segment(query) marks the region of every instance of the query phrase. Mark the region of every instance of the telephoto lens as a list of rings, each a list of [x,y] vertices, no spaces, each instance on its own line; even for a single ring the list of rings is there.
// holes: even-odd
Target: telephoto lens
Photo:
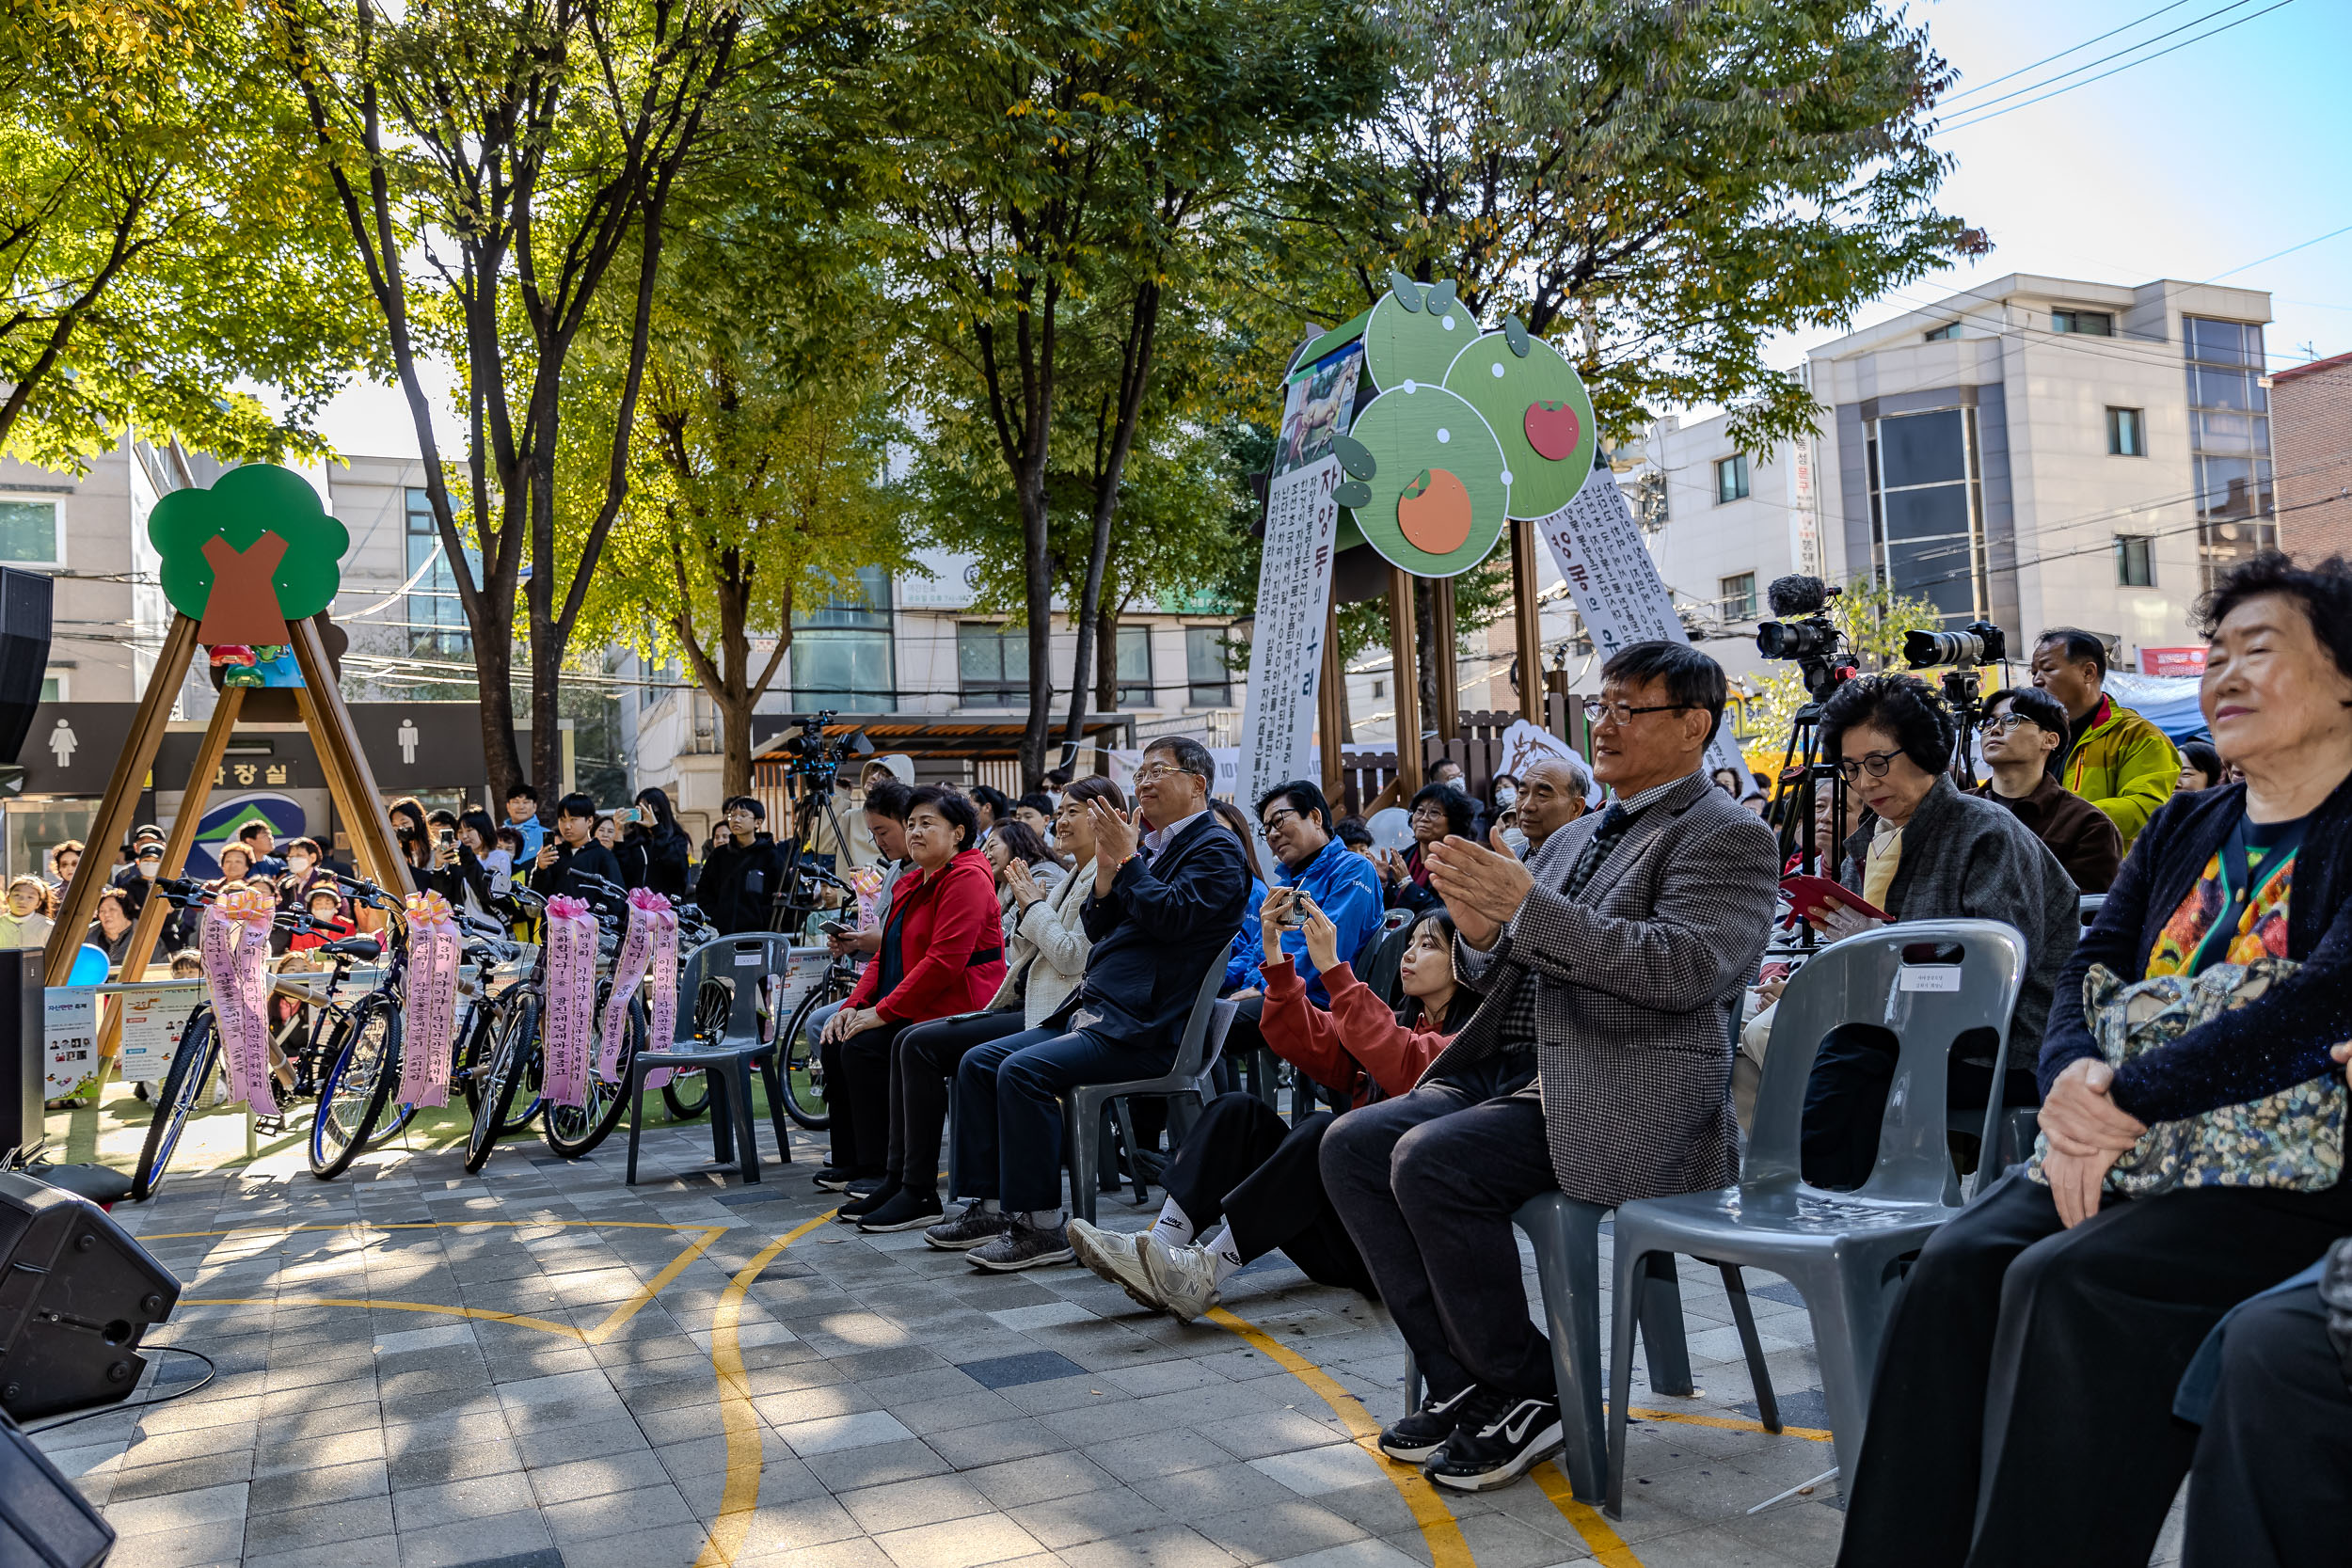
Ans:
[[[2000,627],[1989,622],[1978,621],[1956,632],[1914,631],[1906,635],[1903,654],[1910,668],[1920,669],[1949,665],[1976,665],[2002,660],[2006,656],[2006,638]]]

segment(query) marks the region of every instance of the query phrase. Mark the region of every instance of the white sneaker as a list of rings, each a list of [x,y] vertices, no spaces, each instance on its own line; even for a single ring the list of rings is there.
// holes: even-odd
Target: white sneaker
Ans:
[[[1152,1310],[1165,1310],[1166,1305],[1154,1290],[1138,1252],[1138,1238],[1133,1234],[1108,1230],[1073,1217],[1067,1224],[1068,1239],[1077,1261],[1105,1280],[1120,1285],[1133,1300]]]
[[[1190,1322],[1222,1300],[1216,1280],[1215,1267],[1208,1249],[1198,1244],[1170,1248],[1148,1231],[1136,1246],[1145,1273],[1167,1309],[1181,1321]]]

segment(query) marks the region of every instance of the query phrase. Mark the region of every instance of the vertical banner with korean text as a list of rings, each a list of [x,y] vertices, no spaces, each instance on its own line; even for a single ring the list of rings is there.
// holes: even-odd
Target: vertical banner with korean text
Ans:
[[[1607,463],[1597,463],[1585,483],[1567,504],[1539,523],[1601,660],[1631,642],[1658,640],[1687,643],[1690,640],[1622,491]],[[1750,772],[1725,725],[1708,747],[1708,769],[1731,768],[1745,782]]]
[[[1332,441],[1347,428],[1362,363],[1362,344],[1355,341],[1292,373],[1269,489],[1245,710],[1240,736],[1239,800],[1249,802],[1276,784],[1303,775],[1309,764],[1314,728],[1339,512],[1332,494],[1343,478]]]

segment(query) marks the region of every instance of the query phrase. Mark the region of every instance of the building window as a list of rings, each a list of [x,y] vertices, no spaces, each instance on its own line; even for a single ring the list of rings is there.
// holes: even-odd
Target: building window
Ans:
[[[2265,356],[2261,325],[2187,316],[2184,321],[2192,460],[2195,467],[2201,564],[2205,587],[2236,563],[2277,543],[2267,394],[2262,384]]]
[[[1743,452],[1718,461],[1714,464],[1718,505],[1748,497],[1750,493],[1747,458]]]
[[[41,703],[57,703],[68,701],[69,678],[63,672],[51,671],[44,673],[40,699]]]
[[[2107,434],[2107,450],[2110,454],[2141,457],[2147,456],[2143,411],[2136,408],[2109,407],[2106,411]]]
[[[14,564],[47,565],[61,564],[58,521],[59,502],[53,500],[0,499],[0,561]]]
[[[2118,535],[2114,545],[2118,585],[2127,587],[2153,587],[2153,540],[2149,536]]]
[[[793,613],[790,655],[795,705],[804,710],[891,711],[897,701],[892,628],[892,582],[886,568],[864,567],[831,598]]]
[[[2113,318],[2110,312],[2070,309],[2053,310],[2053,332],[2108,337],[2113,336]]]
[[[428,489],[421,487],[405,488],[405,576],[415,579],[405,598],[410,653],[424,657],[462,660],[469,651],[469,635],[454,575],[443,552]]]
[[[1955,321],[1947,323],[1927,331],[1923,335],[1924,341],[1954,341],[1961,337],[1961,324]]]
[[[1724,622],[1740,622],[1755,620],[1757,611],[1756,573],[1750,572],[1719,578],[1719,600]]]
[[[1154,705],[1154,697],[1150,626],[1120,625],[1117,629],[1116,649],[1117,704],[1120,708],[1146,708]]]
[[[1931,601],[1947,624],[1954,625],[1990,614],[1986,548],[1973,407],[1947,409],[1883,418],[1868,425],[1866,456],[1873,550],[1878,579],[1899,593]]]
[[[987,623],[960,623],[957,631],[961,699],[967,705],[990,707],[1025,706],[1028,699],[1029,653],[1027,629]]]
[[[1188,706],[1232,706],[1231,676],[1225,661],[1226,630],[1216,626],[1191,626],[1185,628]]]

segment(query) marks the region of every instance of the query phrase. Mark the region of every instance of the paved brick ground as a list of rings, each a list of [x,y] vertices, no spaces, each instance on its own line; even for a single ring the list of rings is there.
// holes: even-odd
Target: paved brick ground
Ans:
[[[908,1235],[868,1238],[821,1219],[832,1204],[810,1186],[814,1142],[755,1188],[709,1172],[702,1126],[648,1129],[643,1183],[625,1187],[621,1139],[579,1164],[554,1159],[535,1136],[504,1144],[480,1177],[465,1177],[445,1122],[323,1184],[283,1143],[246,1164],[239,1117],[199,1123],[188,1165],[153,1202],[117,1212],[188,1284],[183,1306],[151,1341],[199,1349],[219,1364],[218,1379],[183,1400],[64,1426],[42,1440],[121,1533],[115,1568],[741,1568],[790,1562],[796,1568],[1227,1568],[1233,1563],[1336,1568],[1534,1568],[1591,1559],[1619,1568],[1831,1562],[1839,1530],[1834,1486],[1750,1518],[1743,1510],[1831,1466],[1827,1442],[1757,1428],[1724,1298],[1710,1270],[1685,1269],[1683,1296],[1701,1396],[1677,1402],[1636,1388],[1635,1408],[1671,1411],[1634,1429],[1627,1518],[1613,1523],[1573,1502],[1556,1468],[1493,1495],[1442,1496],[1353,1439],[1402,1409],[1403,1347],[1380,1308],[1268,1259],[1232,1282],[1229,1322],[1181,1326],[1073,1267],[989,1276]],[[1757,1279],[1759,1322],[1790,1426],[1822,1425],[1806,1317],[1785,1283]],[[143,1124],[145,1107],[112,1099],[71,1130],[112,1162]],[[187,1358],[163,1355],[151,1374],[167,1390],[193,1376]],[[1150,1213],[1106,1196],[1105,1223],[1139,1227]]]

